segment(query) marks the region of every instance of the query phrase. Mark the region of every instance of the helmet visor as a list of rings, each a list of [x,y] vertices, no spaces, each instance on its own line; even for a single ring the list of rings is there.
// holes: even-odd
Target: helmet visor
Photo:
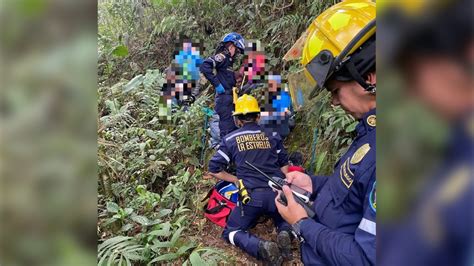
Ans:
[[[334,57],[329,50],[323,50],[308,63],[305,67],[306,72],[311,76],[310,82],[316,82],[315,87],[313,91],[310,96],[312,99],[315,95],[315,93],[323,88],[331,72],[333,67]]]

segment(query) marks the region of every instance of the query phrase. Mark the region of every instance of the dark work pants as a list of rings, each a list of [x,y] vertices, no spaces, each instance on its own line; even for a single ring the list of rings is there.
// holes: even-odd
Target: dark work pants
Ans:
[[[233,96],[225,94],[221,94],[216,96],[215,103],[215,110],[219,116],[219,126],[221,139],[228,134],[233,131],[237,129],[237,126],[235,125],[232,113],[234,109]]]
[[[276,227],[278,232],[285,230],[290,231],[290,225],[281,217],[276,208],[274,200],[277,194],[269,188],[262,191],[250,192],[251,201],[247,204],[243,205],[244,212],[244,216],[241,216],[241,205],[234,208],[229,217],[225,228],[221,236],[227,241],[236,246],[237,246],[255,258],[260,259],[258,255],[258,245],[261,239],[249,233],[248,230],[255,225],[259,217],[263,215],[267,215],[271,217]]]

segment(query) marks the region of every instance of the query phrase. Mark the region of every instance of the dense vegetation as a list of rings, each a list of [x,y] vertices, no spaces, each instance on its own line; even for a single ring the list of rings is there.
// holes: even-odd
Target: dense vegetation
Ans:
[[[189,108],[176,108],[171,113],[171,120],[163,121],[159,116],[168,112],[160,100],[159,90],[164,81],[163,71],[171,62],[175,45],[182,38],[202,41],[205,47],[204,56],[210,55],[218,40],[229,31],[239,32],[247,38],[261,40],[269,59],[269,70],[278,71],[284,76],[299,70],[300,66],[297,61],[285,63],[281,58],[315,17],[335,1],[224,1],[197,1],[125,0],[119,1],[99,0],[99,64],[98,117],[99,197],[98,208],[99,264],[143,264],[168,262],[193,265],[214,264],[222,260],[235,261],[227,252],[205,244],[201,200],[215,181],[202,179],[206,163],[200,162],[202,150],[208,145],[202,141],[208,134],[203,127],[206,116],[204,109],[212,103],[212,92],[205,85],[203,95]],[[356,123],[340,109],[329,106],[329,95],[323,92],[303,107],[296,115],[297,126],[285,143],[290,152],[297,150],[305,154],[305,166],[321,174],[330,173],[334,163],[350,142]],[[313,161],[310,155],[315,147],[316,151]],[[212,152],[206,151],[205,157],[209,157]]]

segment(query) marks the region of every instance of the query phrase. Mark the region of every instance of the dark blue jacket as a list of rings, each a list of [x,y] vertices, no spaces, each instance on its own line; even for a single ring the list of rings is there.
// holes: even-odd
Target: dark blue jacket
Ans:
[[[219,53],[215,55],[207,58],[204,61],[200,67],[200,70],[203,74],[211,83],[215,88],[221,83],[226,91],[226,94],[232,94],[232,89],[235,85],[236,81],[232,67],[233,65],[233,60],[231,56],[227,54],[223,53]],[[217,71],[214,74],[214,68]]]
[[[474,193],[474,111],[453,125],[444,160],[440,161],[434,172],[434,176],[427,178],[423,190],[417,193],[417,197],[413,208],[405,219],[390,227],[385,226],[381,239],[383,245],[382,256],[378,261],[385,265],[474,265],[474,235],[472,234],[474,226],[474,214],[472,210],[472,205]]]
[[[260,126],[255,123],[247,123],[241,128],[232,132],[224,137],[218,150],[211,159],[209,163],[209,172],[216,173],[223,171],[231,163],[235,163],[237,178],[242,179],[247,189],[260,188],[265,188],[269,187],[266,178],[254,170],[245,163],[246,160],[253,164],[267,174],[271,176],[276,176],[281,178],[285,178],[284,174],[281,172],[280,168],[288,164],[288,158],[287,153],[282,144],[281,138],[277,135],[274,136],[266,134]]]
[[[376,237],[376,145],[375,109],[364,115],[356,128],[358,135],[348,150],[336,164],[334,173],[330,177],[316,176],[312,177],[313,190],[317,195],[314,202],[314,208],[316,215],[314,219],[306,219],[301,222],[300,230],[304,241],[301,246],[302,261],[306,265],[375,265]]]

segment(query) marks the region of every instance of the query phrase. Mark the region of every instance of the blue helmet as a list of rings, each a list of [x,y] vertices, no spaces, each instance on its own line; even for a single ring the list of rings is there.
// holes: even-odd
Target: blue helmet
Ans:
[[[238,190],[237,186],[233,183],[225,181],[219,181],[215,186],[215,187],[219,194],[220,194],[229,200],[235,203],[237,203],[238,199]]]
[[[233,32],[226,34],[222,40],[221,44],[222,43],[232,42],[243,54],[245,47],[245,41],[243,37],[240,34]]]

